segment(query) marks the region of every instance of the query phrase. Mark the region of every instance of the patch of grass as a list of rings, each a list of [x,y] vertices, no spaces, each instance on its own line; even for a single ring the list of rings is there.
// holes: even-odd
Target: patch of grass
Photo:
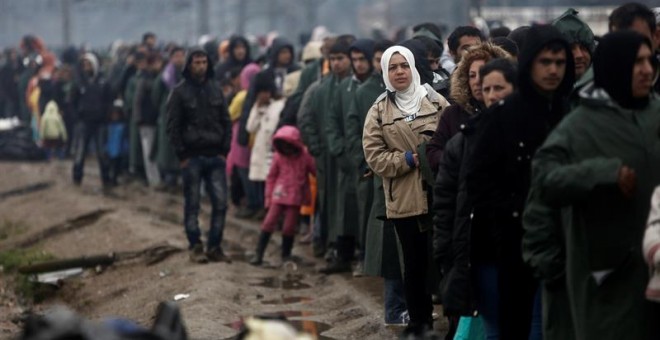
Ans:
[[[16,271],[20,266],[38,262],[51,260],[56,257],[43,251],[35,249],[13,249],[0,252],[0,265],[3,268],[5,275],[11,277],[12,285],[16,294],[24,298],[33,302],[40,302],[53,295],[54,288],[40,283],[31,281],[28,275],[18,274]]]
[[[27,225],[23,222],[5,219],[0,222],[0,241],[7,239],[12,236],[19,235],[27,229]]]
[[[16,270],[20,266],[38,262],[46,261],[54,259],[55,257],[43,251],[33,249],[13,249],[9,250],[0,252],[0,264],[4,269],[5,272],[12,272]]]

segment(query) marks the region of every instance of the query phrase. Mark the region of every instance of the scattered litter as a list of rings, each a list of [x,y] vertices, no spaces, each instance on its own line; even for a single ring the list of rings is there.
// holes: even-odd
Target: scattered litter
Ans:
[[[191,295],[189,294],[178,294],[174,296],[174,301],[179,301],[185,299],[186,299]]]
[[[170,275],[171,273],[171,271],[169,270],[164,270],[159,272],[159,277],[162,278],[163,278]]]
[[[64,279],[79,275],[83,273],[83,268],[74,268],[70,269],[39,274],[36,277],[34,281],[42,283],[51,284],[57,284]]]

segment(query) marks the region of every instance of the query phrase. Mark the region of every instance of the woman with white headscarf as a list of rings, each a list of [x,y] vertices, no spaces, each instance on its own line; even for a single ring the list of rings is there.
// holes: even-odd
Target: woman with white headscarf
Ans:
[[[363,146],[366,160],[371,170],[382,178],[385,196],[387,218],[393,222],[402,247],[404,267],[404,290],[410,318],[410,322],[405,332],[420,334],[426,329],[432,329],[432,303],[430,290],[426,288],[429,253],[429,235],[432,225],[429,209],[429,196],[431,192],[431,184],[423,174],[424,158],[418,151],[429,141],[437,126],[441,113],[449,104],[446,99],[437,93],[427,84],[421,84],[420,76],[415,67],[415,60],[411,50],[401,46],[392,46],[384,52],[381,61],[383,76],[387,91],[378,98],[367,114],[363,136]]]

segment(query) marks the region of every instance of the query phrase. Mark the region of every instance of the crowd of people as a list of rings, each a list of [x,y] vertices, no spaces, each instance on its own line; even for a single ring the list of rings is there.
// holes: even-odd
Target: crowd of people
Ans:
[[[223,229],[230,204],[237,218],[263,221],[251,265],[262,266],[272,234],[281,230],[281,261],[299,261],[292,253],[293,245],[310,243],[314,256],[327,260],[320,273],[383,276],[385,324],[404,326],[403,337],[422,336],[433,329],[433,304],[441,303],[450,327],[448,339],[660,339],[660,233],[658,229],[660,186],[659,12],[633,2],[617,7],[609,17],[609,32],[599,38],[572,8],[548,24],[492,29],[489,37],[473,26],[458,26],[444,41],[440,27],[432,23],[415,25],[408,40],[393,42],[317,31],[298,54],[293,44],[278,36],[261,47],[241,36],[193,48],[158,43],[155,33],[146,33],[139,45],[113,47],[107,54],[69,48],[56,57],[37,36],[25,36],[19,50],[6,49],[1,74],[0,116],[17,117],[33,130],[34,138],[50,157],[73,158],[72,182],[80,186],[89,149],[94,146],[105,191],[121,183],[134,179],[156,189],[177,192],[183,184],[185,229],[192,262],[229,261],[222,248]],[[213,207],[205,245],[199,225],[200,198],[205,191]]]

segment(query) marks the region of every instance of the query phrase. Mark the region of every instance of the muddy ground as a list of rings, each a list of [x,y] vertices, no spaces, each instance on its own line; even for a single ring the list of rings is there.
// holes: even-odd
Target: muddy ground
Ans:
[[[236,324],[242,317],[258,314],[284,312],[298,329],[317,334],[319,339],[393,339],[402,328],[389,328],[383,324],[382,297],[382,280],[370,277],[354,278],[348,274],[327,276],[315,272],[323,263],[312,258],[309,246],[296,244],[293,253],[311,263],[288,272],[282,269],[256,268],[246,263],[246,254],[255,247],[258,222],[235,219],[229,211],[223,246],[233,258],[233,263],[190,264],[186,250],[174,254],[154,265],[146,265],[144,257],[122,261],[101,270],[87,270],[80,276],[64,280],[61,287],[45,301],[35,304],[23,301],[13,293],[13,274],[0,272],[0,338],[14,338],[19,333],[22,318],[30,310],[39,312],[55,304],[65,304],[86,317],[96,320],[111,316],[126,317],[148,327],[152,323],[156,307],[160,301],[171,300],[178,294],[189,294],[188,298],[178,301],[191,339],[225,339],[237,335]],[[70,162],[54,161],[50,163],[0,163],[0,229],[0,252],[22,247],[52,255],[58,259],[121,252],[129,252],[164,244],[185,249],[186,242],[182,227],[182,196],[154,191],[136,183],[122,185],[110,196],[102,194],[95,166],[89,163],[82,187],[72,186],[70,179]],[[276,262],[279,254],[279,237],[274,237],[267,251],[267,261]],[[208,224],[209,208],[205,204],[201,216],[202,229]],[[36,185],[31,193],[17,190]],[[436,328],[445,328],[439,322]]]

